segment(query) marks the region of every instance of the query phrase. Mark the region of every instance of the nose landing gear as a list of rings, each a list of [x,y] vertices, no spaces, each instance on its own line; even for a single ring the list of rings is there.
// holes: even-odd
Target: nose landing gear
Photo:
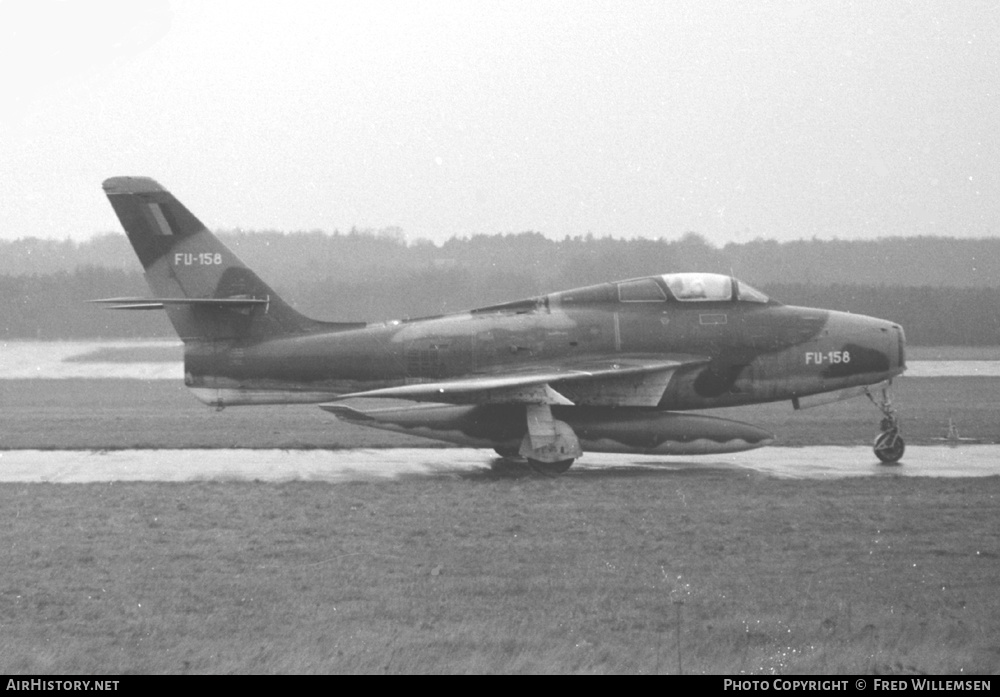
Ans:
[[[881,395],[877,398],[866,388],[865,393],[875,406],[879,408],[883,415],[880,426],[882,431],[876,438],[874,444],[874,453],[881,462],[889,464],[898,462],[904,454],[905,448],[905,442],[899,434],[900,429],[898,417],[890,399],[887,385],[881,389]]]

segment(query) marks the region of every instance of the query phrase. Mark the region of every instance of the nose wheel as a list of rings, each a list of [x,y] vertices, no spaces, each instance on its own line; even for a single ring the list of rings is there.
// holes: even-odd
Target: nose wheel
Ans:
[[[899,420],[889,395],[889,386],[881,388],[879,397],[874,395],[866,388],[866,394],[875,406],[879,408],[883,415],[880,426],[882,431],[876,438],[874,444],[874,453],[881,462],[889,464],[898,462],[903,456],[905,449],[905,443],[899,432],[900,431]]]

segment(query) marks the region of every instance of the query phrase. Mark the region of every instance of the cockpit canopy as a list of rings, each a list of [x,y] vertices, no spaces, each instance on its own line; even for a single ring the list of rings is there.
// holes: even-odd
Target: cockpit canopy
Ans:
[[[684,302],[713,301],[718,302],[731,300],[733,293],[732,282],[729,277],[713,274],[689,273],[680,273],[662,276],[662,279],[675,299]]]
[[[550,295],[481,308],[473,312],[511,311],[516,312],[531,312],[541,305],[547,306],[551,302],[567,305],[622,303],[682,302],[686,303],[709,302],[737,302],[765,304],[770,302],[769,297],[745,283],[726,275],[710,273],[676,273],[627,280],[615,283],[607,283],[555,293]]]
[[[626,280],[613,284],[605,284],[554,294],[562,303],[583,303],[606,302],[639,303],[676,301],[683,302],[723,302],[738,301],[764,304],[770,302],[767,296],[749,285],[725,275],[709,273],[678,273]]]
[[[719,274],[697,273],[664,274],[661,278],[676,300],[684,302],[729,301],[734,299],[746,302],[766,303],[770,300],[766,295],[741,281]]]

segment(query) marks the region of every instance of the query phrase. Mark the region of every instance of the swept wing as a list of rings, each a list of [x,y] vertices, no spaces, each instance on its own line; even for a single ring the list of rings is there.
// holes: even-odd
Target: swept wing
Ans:
[[[535,404],[656,407],[672,376],[678,369],[707,363],[709,358],[689,355],[663,356],[617,355],[613,357],[568,362],[556,365],[546,364],[512,367],[497,373],[476,374],[454,379],[397,386],[342,395],[339,399],[362,397],[369,398],[389,398],[453,404]]]

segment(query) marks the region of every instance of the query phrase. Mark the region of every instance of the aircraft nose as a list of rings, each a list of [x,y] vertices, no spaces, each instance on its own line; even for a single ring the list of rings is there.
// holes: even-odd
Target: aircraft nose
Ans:
[[[829,336],[840,352],[841,360],[832,364],[830,377],[851,375],[868,374],[884,379],[890,378],[905,371],[905,335],[901,326],[887,320],[855,314],[837,312],[832,314],[828,323]]]
[[[902,373],[905,369],[905,335],[900,325],[884,320],[870,318],[879,332],[887,338],[885,351],[889,364],[888,372],[893,376]]]
[[[900,325],[893,325],[893,329],[896,337],[896,366],[901,372],[906,369],[905,350],[905,346],[906,342],[905,337],[905,333],[903,329]]]

